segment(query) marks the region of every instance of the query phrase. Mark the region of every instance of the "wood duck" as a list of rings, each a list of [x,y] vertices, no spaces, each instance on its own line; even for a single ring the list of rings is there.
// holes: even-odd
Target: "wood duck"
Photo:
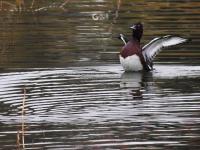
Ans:
[[[153,70],[153,60],[155,57],[162,49],[163,48],[175,45],[186,42],[188,40],[178,36],[167,35],[162,37],[159,37],[155,38],[143,47],[141,47],[140,42],[141,39],[143,34],[143,26],[141,23],[137,23],[130,27],[132,30],[132,37],[129,41],[122,33],[118,38],[122,40],[124,44],[121,51],[119,56],[120,62],[122,66],[125,71],[139,71],[144,70],[149,71]]]

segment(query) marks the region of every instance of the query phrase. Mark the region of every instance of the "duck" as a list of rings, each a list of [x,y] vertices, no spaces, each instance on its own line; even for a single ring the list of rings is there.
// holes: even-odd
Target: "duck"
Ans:
[[[134,24],[129,28],[132,29],[132,36],[130,40],[123,35],[124,34],[119,34],[118,38],[124,43],[124,45],[121,50],[119,54],[119,59],[122,66],[125,72],[129,72],[142,71],[142,70],[147,71],[151,71],[154,69],[153,66],[153,61],[157,54],[164,48],[183,43],[184,43],[190,40],[179,36],[171,35],[166,35],[161,37],[157,37],[150,41],[149,43],[142,47],[140,42],[143,34],[143,24],[139,22],[135,24]]]

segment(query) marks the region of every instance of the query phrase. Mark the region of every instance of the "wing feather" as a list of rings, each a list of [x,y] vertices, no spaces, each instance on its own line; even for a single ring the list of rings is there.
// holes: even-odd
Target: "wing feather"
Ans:
[[[147,44],[142,48],[143,50],[142,52],[144,57],[147,63],[148,62],[152,62],[155,57],[162,49],[163,48],[175,45],[186,42],[188,40],[181,37],[169,35],[168,35],[166,36],[155,38]]]
[[[120,38],[123,42],[125,46],[127,44],[129,40],[122,34],[120,34],[119,36],[119,40]]]

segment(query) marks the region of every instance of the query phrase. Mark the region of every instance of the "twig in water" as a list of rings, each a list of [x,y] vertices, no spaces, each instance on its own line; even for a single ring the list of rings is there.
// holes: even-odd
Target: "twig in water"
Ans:
[[[48,9],[46,8],[48,7],[42,7],[37,9],[33,10],[35,11],[39,11]]]
[[[32,9],[34,5],[35,1],[36,0],[32,0],[32,2],[30,8]]]
[[[25,5],[24,0],[16,0],[16,5],[19,11],[22,11],[22,8],[25,9]]]
[[[20,150],[20,133],[21,132],[17,131],[17,140],[16,141],[17,149]]]
[[[25,106],[26,94],[26,90],[24,87],[23,91],[24,95],[22,105],[22,146],[24,150],[25,146],[24,135],[25,134],[24,125],[24,120],[25,110]]]
[[[111,25],[108,30],[110,32],[112,32],[113,26],[113,24],[117,22],[117,18],[119,17],[119,12],[122,1],[121,0],[117,0],[117,8],[115,12],[115,15],[111,24]]]
[[[23,97],[22,104],[21,117],[21,131],[19,130],[18,132],[17,130],[17,135],[16,139],[17,137],[16,141],[17,147],[19,150],[24,149],[25,149],[25,126],[24,122],[25,110],[25,106],[26,94],[26,90],[24,87],[23,92]],[[21,143],[22,141],[22,144]],[[22,146],[22,149],[21,147]]]
[[[70,0],[65,0],[65,2],[63,2],[60,6],[60,8],[64,8],[64,7],[69,1]]]
[[[0,5],[0,9],[2,9],[2,2],[3,4],[2,0],[1,0]]]

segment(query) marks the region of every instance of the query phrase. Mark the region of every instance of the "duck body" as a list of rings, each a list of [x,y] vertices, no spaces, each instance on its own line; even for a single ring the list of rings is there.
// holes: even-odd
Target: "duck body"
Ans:
[[[126,72],[131,71],[138,71],[143,70],[143,66],[142,65],[139,57],[135,54],[136,55],[129,56],[125,58],[121,56],[119,56],[120,62],[122,66]]]
[[[139,42],[136,40],[133,39],[127,43],[122,49],[122,51],[121,51],[119,56],[120,62],[125,71],[138,71],[143,69],[143,67],[141,57],[142,56],[141,49]]]
[[[122,34],[120,34],[119,39],[120,39],[124,42],[124,46],[123,46],[119,55],[119,59],[124,71],[128,72],[131,71],[140,71],[142,70],[149,71],[153,70],[153,60],[158,53],[162,50],[162,48],[170,46],[179,44],[187,41],[188,40],[177,36],[173,36],[169,35],[161,37],[155,38],[143,47],[141,47],[140,41],[143,34],[143,26],[141,23],[137,23],[130,27],[133,31],[131,40],[129,40]]]

